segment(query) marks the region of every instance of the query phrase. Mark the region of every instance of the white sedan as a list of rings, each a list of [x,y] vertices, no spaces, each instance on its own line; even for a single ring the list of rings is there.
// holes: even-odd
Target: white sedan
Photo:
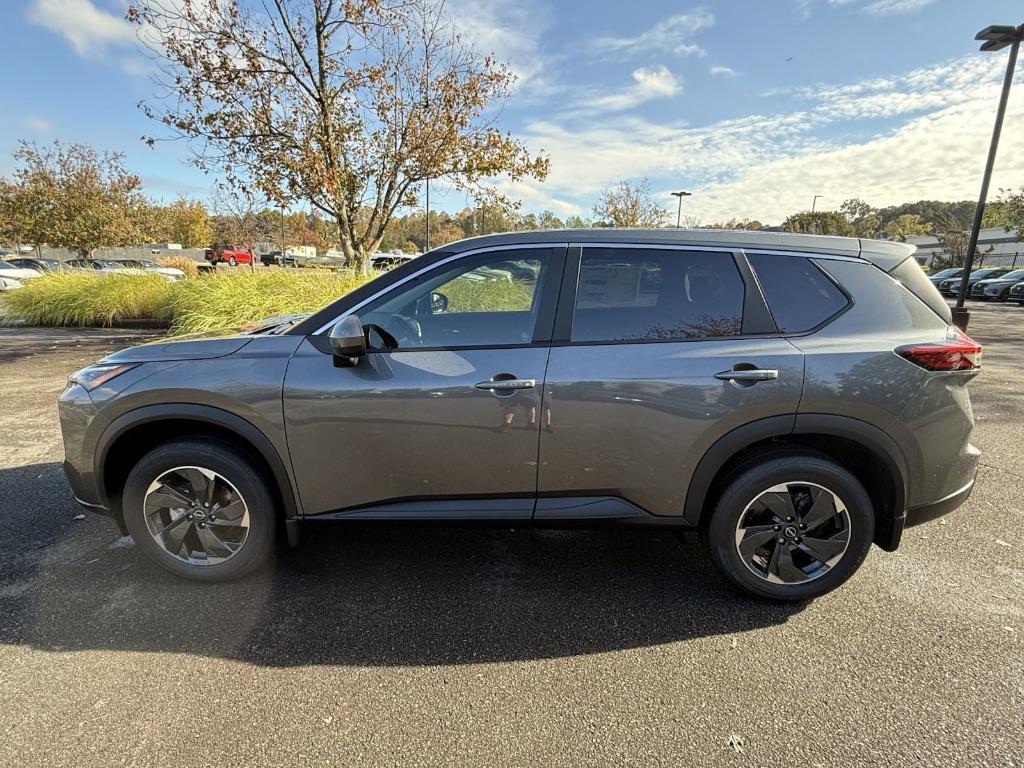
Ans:
[[[19,281],[36,278],[42,276],[42,272],[34,269],[22,268],[17,267],[5,261],[0,261],[0,278],[10,278]]]

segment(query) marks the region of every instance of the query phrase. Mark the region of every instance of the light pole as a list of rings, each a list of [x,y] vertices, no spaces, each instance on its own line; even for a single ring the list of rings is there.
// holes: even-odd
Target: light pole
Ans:
[[[425,227],[425,243],[424,254],[430,250],[430,225],[429,221],[430,205],[430,190],[429,177],[426,180],[426,187],[425,202],[426,206]]]
[[[692,193],[685,191],[675,191],[670,193],[673,196],[678,197],[677,220],[676,228],[680,228],[681,224],[681,210],[682,198],[686,196],[692,196]]]
[[[961,329],[966,330],[969,320],[969,311],[964,308],[969,279],[980,231],[989,185],[994,164],[1007,103],[1021,41],[1024,37],[1024,23],[1019,26],[999,25],[987,27],[976,34],[975,39],[985,41],[979,49],[984,52],[993,52],[1011,46],[1003,83],[979,197],[971,232],[956,305],[953,311],[953,323]]]
[[[811,213],[815,212],[817,199],[818,199],[824,196],[822,195],[814,195],[812,200],[812,204]]]

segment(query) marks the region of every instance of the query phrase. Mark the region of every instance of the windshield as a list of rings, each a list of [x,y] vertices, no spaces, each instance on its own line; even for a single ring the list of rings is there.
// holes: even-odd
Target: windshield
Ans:
[[[1019,269],[1007,273],[1002,275],[1000,279],[1009,280],[1024,280],[1024,269]]]
[[[17,267],[5,261],[0,261],[0,269],[17,269]]]
[[[937,278],[951,277],[960,272],[961,270],[957,268],[948,268],[941,270],[930,277]]]

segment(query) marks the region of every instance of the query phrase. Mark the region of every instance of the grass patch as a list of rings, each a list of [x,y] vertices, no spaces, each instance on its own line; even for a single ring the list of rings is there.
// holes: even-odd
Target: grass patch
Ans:
[[[366,282],[370,278],[344,272],[273,270],[250,272],[238,270],[175,283],[171,294],[172,328],[177,333],[192,333],[234,326],[284,314],[315,311]]]
[[[83,272],[49,272],[40,277],[24,281],[23,288],[6,291],[1,312],[5,319],[21,318],[31,325],[48,326],[107,326],[124,319],[147,319],[170,320],[170,294],[173,284],[160,275],[94,275]]]
[[[312,271],[307,273],[279,270],[256,271],[233,271],[172,282],[158,275],[96,275],[85,272],[54,272],[25,282],[22,288],[5,292],[0,309],[0,320],[20,318],[32,326],[109,326],[122,320],[149,319],[169,322],[173,333],[191,333],[239,326],[261,319],[290,313],[315,311],[362,284],[370,278],[347,273]]]
[[[200,262],[185,256],[165,256],[156,258],[156,262],[165,267],[176,268],[182,270],[188,278],[197,278],[199,273],[198,269]]]

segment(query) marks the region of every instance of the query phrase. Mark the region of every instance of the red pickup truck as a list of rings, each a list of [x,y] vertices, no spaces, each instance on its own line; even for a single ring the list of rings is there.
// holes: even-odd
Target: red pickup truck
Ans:
[[[205,251],[205,259],[215,265],[221,262],[226,262],[232,266],[239,264],[251,264],[253,261],[253,255],[251,251],[240,245],[234,244],[232,245],[215,245],[211,248]]]

